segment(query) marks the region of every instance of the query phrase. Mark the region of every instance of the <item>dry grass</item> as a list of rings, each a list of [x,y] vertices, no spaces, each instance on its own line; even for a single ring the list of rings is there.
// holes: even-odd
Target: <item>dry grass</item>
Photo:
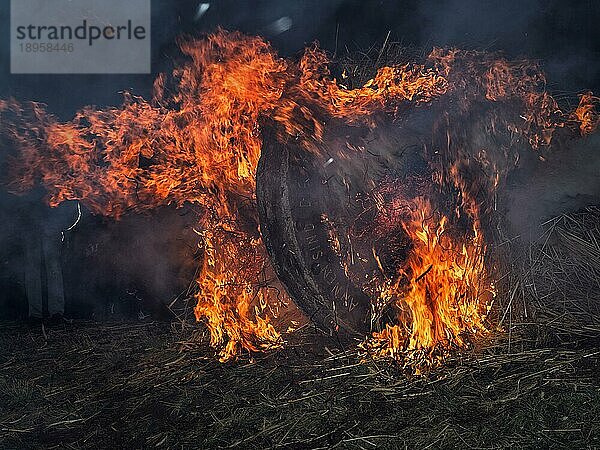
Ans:
[[[539,241],[525,251],[527,258],[515,261],[501,281],[502,292],[498,299],[498,320],[505,331],[492,334],[480,347],[457,355],[425,377],[409,376],[391,362],[364,360],[352,349],[340,349],[335,342],[308,327],[288,337],[287,347],[266,355],[244,356],[234,363],[218,364],[200,329],[179,324],[80,324],[71,328],[33,329],[10,323],[0,325],[0,448],[330,448],[597,448],[600,444],[600,357],[598,315],[599,226],[597,208],[580,213],[561,217],[547,223]]]
[[[499,322],[510,331],[516,331],[528,337],[530,346],[565,345],[583,339],[596,340],[600,335],[600,208],[591,207],[579,212],[561,215],[541,225],[539,238],[530,245],[523,248],[518,240],[507,243],[504,249],[505,260],[511,261],[505,268],[499,283],[502,295],[499,300],[498,309],[501,315]]]
[[[309,328],[294,336],[288,348],[250,361],[246,357],[233,364],[219,365],[205,346],[187,340],[183,352],[179,341],[181,330],[175,331],[165,325],[153,323],[106,326],[88,325],[70,329],[50,330],[47,341],[41,333],[6,324],[1,327],[0,438],[4,448],[147,448],[151,447],[178,448],[444,448],[571,447],[583,448],[598,445],[600,426],[594,418],[600,413],[599,367],[600,351],[591,347],[534,349],[507,354],[505,345],[490,345],[481,353],[464,354],[448,362],[447,366],[425,378],[407,378],[390,363],[361,362],[355,353],[337,349]]]

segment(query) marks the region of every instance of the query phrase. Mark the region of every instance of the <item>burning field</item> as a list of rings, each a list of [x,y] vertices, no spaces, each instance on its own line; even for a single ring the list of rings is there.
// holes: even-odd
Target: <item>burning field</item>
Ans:
[[[83,107],[71,121],[61,121],[39,103],[0,99],[0,136],[9,153],[5,181],[8,191],[24,196],[41,186],[49,206],[77,200],[85,210],[115,222],[137,214],[151,218],[168,208],[193,210],[197,248],[190,260],[180,262],[196,271],[188,291],[169,306],[174,324],[62,327],[31,335],[27,345],[38,348],[38,360],[19,356],[20,327],[3,327],[0,390],[3,402],[0,430],[11,448],[44,443],[81,447],[99,439],[114,446],[288,448],[540,447],[597,446],[597,426],[590,418],[598,408],[598,357],[600,258],[597,197],[540,225],[511,220],[519,199],[515,176],[572,158],[570,153],[597,151],[598,99],[590,91],[557,100],[547,88],[547,80],[538,62],[490,52],[437,48],[424,55],[390,43],[369,60],[350,57],[333,60],[315,44],[297,58],[281,58],[264,38],[220,30],[201,38],[179,38],[181,57],[171,72],[158,76],[150,100],[126,92],[121,107]],[[37,366],[26,381],[12,378],[25,365]],[[44,414],[28,414],[28,404],[43,402]],[[51,364],[60,345],[67,356]],[[151,421],[153,432],[135,429]],[[488,428],[471,418],[484,417]],[[538,230],[527,238],[523,229]],[[52,371],[65,383],[52,381]]]
[[[362,346],[368,354],[404,359],[419,351],[428,359],[437,352],[460,348],[496,328],[490,314],[496,294],[497,262],[487,254],[498,220],[497,194],[524,152],[566,151],[571,142],[593,132],[597,128],[596,98],[585,92],[574,109],[561,108],[545,89],[545,76],[533,61],[509,61],[496,54],[436,49],[421,62],[401,62],[380,68],[362,85],[344,68],[339,82],[331,75],[327,56],[316,47],[308,48],[298,62],[279,58],[264,39],[220,31],[203,39],[179,41],[185,60],[170,76],[162,75],[155,82],[155,97],[149,101],[127,94],[121,108],[101,109],[86,106],[71,122],[60,123],[39,104],[5,100],[1,102],[3,134],[16,148],[9,164],[9,188],[20,193],[42,183],[51,207],[75,199],[93,212],[118,219],[124,214],[189,203],[199,206],[197,230],[202,256],[196,282],[194,315],[209,328],[212,345],[224,362],[243,352],[255,352],[283,345],[282,333],[308,320],[341,338],[367,338]]]

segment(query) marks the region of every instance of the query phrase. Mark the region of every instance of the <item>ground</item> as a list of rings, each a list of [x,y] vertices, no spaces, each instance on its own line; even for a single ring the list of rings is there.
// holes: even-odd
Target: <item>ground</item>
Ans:
[[[43,330],[16,323],[1,323],[0,328],[0,448],[301,448],[594,448],[600,445],[600,348],[590,340],[549,348],[526,349],[500,335],[496,343],[453,359],[424,377],[410,376],[386,362],[365,360],[351,350],[342,351],[311,329],[296,333],[284,349],[224,364],[217,362],[213,351],[178,324],[146,323],[78,324]]]

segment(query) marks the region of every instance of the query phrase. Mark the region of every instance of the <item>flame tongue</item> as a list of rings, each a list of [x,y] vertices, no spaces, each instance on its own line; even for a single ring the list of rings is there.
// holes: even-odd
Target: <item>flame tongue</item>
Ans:
[[[477,103],[499,110],[487,127],[526,138],[535,148],[548,144],[556,127],[572,127],[585,134],[596,129],[595,97],[586,94],[573,114],[561,113],[553,99],[543,89],[543,74],[528,61],[511,62],[484,53],[434,50],[425,65],[411,64],[380,68],[374,78],[357,89],[345,89],[329,74],[325,53],[310,47],[298,64],[280,59],[263,39],[219,31],[200,40],[180,40],[180,47],[188,60],[175,69],[170,79],[162,75],[155,81],[156,96],[151,102],[126,94],[123,106],[101,110],[86,106],[69,122],[61,123],[36,103],[23,105],[13,100],[0,101],[1,135],[14,143],[19,152],[11,163],[10,187],[15,191],[27,190],[40,180],[47,188],[52,206],[66,199],[78,199],[96,213],[117,217],[131,210],[147,210],[170,204],[196,203],[204,208],[199,225],[206,255],[198,276],[196,317],[208,323],[212,344],[219,348],[223,359],[231,358],[242,349],[254,351],[281,344],[281,337],[271,322],[279,307],[287,302],[272,294],[263,275],[270,270],[262,243],[257,240],[257,219],[243,211],[254,202],[256,169],[262,144],[258,122],[268,118],[282,140],[295,139],[308,151],[316,151],[327,120],[334,118],[353,124],[373,125],[372,114],[382,111],[394,116],[402,107],[418,107],[444,98],[464,112]],[[412,206],[413,213],[402,225],[413,241],[413,250],[396,283],[391,284],[380,294],[394,299],[400,311],[399,324],[375,336],[388,342],[384,354],[394,355],[403,350],[464,345],[466,333],[478,334],[485,330],[486,294],[490,289],[482,256],[484,245],[475,199],[466,186],[457,186],[470,206],[473,228],[471,236],[452,235],[446,230],[457,217],[439,216],[427,198],[418,198]],[[437,132],[440,141],[454,141],[457,130],[448,128],[441,119]],[[460,159],[449,147],[444,160],[450,167]],[[447,176],[447,168],[441,168],[440,180]],[[497,175],[503,167],[495,167],[492,173]]]
[[[199,289],[196,295],[197,304],[194,310],[197,319],[206,321],[211,332],[211,345],[219,349],[222,362],[238,354],[244,349],[256,352],[279,346],[282,342],[280,334],[262,314],[269,308],[271,313],[283,303],[277,297],[278,291],[264,283],[265,266],[268,262],[264,248],[259,240],[245,236],[217,233],[207,230],[203,234],[205,257],[198,281]]]
[[[399,357],[402,351],[424,350],[430,353],[437,349],[447,350],[465,345],[468,339],[487,331],[486,318],[493,289],[484,264],[485,245],[482,241],[482,235],[475,224],[471,234],[460,238],[453,237],[447,230],[447,217],[435,212],[427,198],[418,197],[410,202],[409,216],[402,226],[413,242],[408,259],[400,269],[397,280],[382,289],[380,296],[386,304],[393,298],[399,312],[399,324],[389,325],[381,332],[374,334],[374,340],[365,346],[372,349],[377,348],[377,354],[386,356]]]

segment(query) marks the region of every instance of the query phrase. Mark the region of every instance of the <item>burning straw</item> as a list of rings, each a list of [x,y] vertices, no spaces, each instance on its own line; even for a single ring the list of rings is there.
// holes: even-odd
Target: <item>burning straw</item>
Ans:
[[[200,39],[184,38],[179,43],[185,60],[169,75],[161,75],[155,82],[155,97],[149,101],[126,94],[123,105],[117,108],[84,107],[70,122],[61,123],[38,104],[4,100],[0,104],[2,134],[14,147],[9,184],[12,190],[22,192],[41,182],[46,188],[51,206],[68,199],[79,200],[95,213],[117,218],[131,211],[150,210],[164,205],[194,203],[203,207],[197,229],[205,255],[198,275],[195,313],[198,320],[206,324],[222,360],[233,359],[241,350],[258,351],[282,345],[281,331],[291,324],[275,327],[278,315],[292,304],[279,282],[274,278],[260,236],[255,204],[255,175],[262,144],[260,123],[268,118],[279,140],[298,142],[305,153],[317,153],[328,121],[339,120],[349,126],[376,127],[375,115],[384,114],[396,119],[417,108],[432,108],[438,115],[432,131],[432,153],[427,156],[435,174],[430,184],[435,191],[447,194],[455,206],[440,223],[455,225],[466,217],[470,225],[464,234],[444,235],[445,244],[478,261],[484,256],[469,249],[472,244],[483,252],[489,238],[485,229],[492,221],[492,198],[514,163],[516,145],[539,149],[548,146],[559,129],[575,135],[594,131],[598,122],[593,95],[583,95],[575,112],[563,111],[543,87],[545,78],[537,63],[525,60],[509,61],[497,54],[437,49],[418,61],[397,61],[386,48],[374,60],[369,80],[362,80],[367,65],[363,60],[350,71],[348,64],[339,81],[331,75],[329,57],[315,46],[308,48],[298,62],[283,59],[261,38],[220,31]],[[442,235],[438,223],[424,240],[423,253],[412,259],[414,266],[398,273],[415,286],[424,279],[429,286],[418,301],[407,301],[398,285],[394,296],[397,304],[410,310],[397,318],[409,332],[401,339],[386,338],[387,353],[395,356],[410,348],[432,352],[436,347],[460,347],[469,340],[461,336],[482,334],[489,298],[472,292],[471,281],[488,280],[489,265],[456,260],[440,272],[437,265],[440,255],[430,261],[425,255],[431,248],[429,240]],[[489,132],[497,130],[509,147],[484,149],[467,144],[472,136],[466,121],[478,116],[478,126]],[[444,308],[436,307],[437,291],[451,289]],[[475,274],[460,272],[465,264],[475,268]],[[443,280],[450,270],[456,275],[449,284]],[[581,242],[565,233],[572,247]],[[425,230],[412,229],[414,240]],[[487,281],[482,291],[492,290]],[[481,170],[486,176],[472,177]]]

